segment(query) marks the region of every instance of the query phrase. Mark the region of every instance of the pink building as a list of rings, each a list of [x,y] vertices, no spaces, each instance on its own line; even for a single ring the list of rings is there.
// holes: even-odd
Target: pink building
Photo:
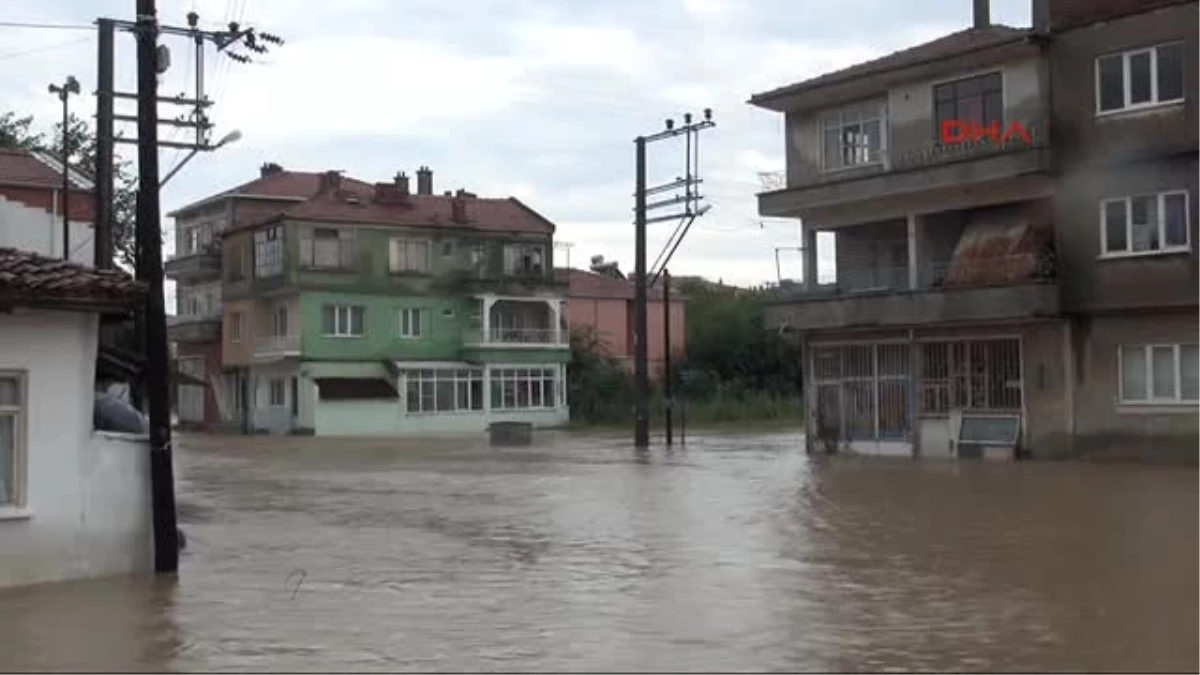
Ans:
[[[574,269],[558,269],[555,274],[559,283],[569,284],[567,312],[571,329],[587,326],[595,330],[608,353],[632,368],[634,352],[634,283],[623,277],[613,264],[593,264],[593,271]],[[661,287],[650,288],[648,307],[648,351],[651,377],[656,377],[661,371],[665,352],[664,331],[664,310]],[[670,304],[671,352],[675,359],[682,358],[686,353],[686,299],[672,289]]]

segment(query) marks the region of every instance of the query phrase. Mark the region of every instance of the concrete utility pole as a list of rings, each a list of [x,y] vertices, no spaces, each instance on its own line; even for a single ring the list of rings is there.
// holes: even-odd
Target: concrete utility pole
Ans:
[[[63,247],[63,260],[70,262],[70,228],[69,205],[70,179],[69,112],[68,95],[80,93],[80,85],[74,76],[68,76],[63,85],[49,85],[48,89],[50,93],[57,95],[62,103],[62,143],[61,150],[62,172],[62,195],[61,204],[63,223],[62,227]]]
[[[692,209],[704,198],[697,192],[701,180],[698,174],[699,148],[699,132],[714,126],[711,109],[704,109],[704,121],[693,122],[691,113],[684,115],[684,126],[677,128],[673,119],[666,120],[664,131],[648,136],[640,136],[635,139],[635,330],[635,418],[634,445],[640,450],[649,446],[649,409],[650,391],[648,373],[648,320],[647,293],[682,241],[695,218],[706,212],[708,208]],[[646,147],[648,143],[674,138],[684,134],[687,138],[686,169],[685,176],[668,183],[648,188],[646,184]],[[646,255],[646,228],[648,224],[675,219],[679,222],[653,267],[658,269],[651,278],[647,272]],[[651,218],[647,215],[652,209],[683,205],[683,211]],[[647,202],[647,195],[677,192],[680,188],[685,192],[651,203]],[[668,411],[672,405],[669,382],[666,386]],[[671,415],[669,411],[666,420],[671,425]],[[668,430],[668,444],[672,433]],[[669,352],[669,341],[665,348]]]

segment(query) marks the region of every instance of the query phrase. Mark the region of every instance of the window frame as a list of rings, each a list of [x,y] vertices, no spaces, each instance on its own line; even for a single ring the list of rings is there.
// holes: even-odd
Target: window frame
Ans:
[[[286,265],[286,251],[285,240],[282,225],[270,225],[255,230],[253,234],[253,279],[260,279],[272,278],[283,275]]]
[[[487,393],[486,382],[487,378],[484,368],[476,367],[452,367],[443,366],[439,367],[405,369],[402,374],[403,410],[406,415],[437,415],[482,414],[487,410]],[[454,392],[452,409],[438,409],[438,383],[450,383]],[[466,394],[467,404],[465,408],[459,405],[463,390]],[[427,410],[424,404],[427,398],[432,402],[431,408]],[[429,385],[431,394],[427,397],[425,391],[425,384]],[[412,390],[412,385],[416,385],[417,391],[414,397]],[[478,398],[473,394],[478,383]]]
[[[405,340],[414,340],[421,339],[424,335],[424,329],[427,323],[427,318],[428,314],[424,308],[404,307],[397,310],[397,333],[399,338]],[[416,324],[416,331],[412,331],[412,322],[411,317],[415,315],[417,317]],[[406,331],[406,322],[409,330]]]
[[[234,344],[239,344],[242,339],[242,335],[244,328],[244,320],[242,311],[233,311],[229,313],[230,321],[230,341]]]
[[[322,306],[321,328],[323,337],[340,339],[353,338],[363,338],[366,334],[366,306],[359,304],[341,304],[327,303]],[[330,309],[333,309],[333,332],[329,332],[324,319]],[[359,325],[361,333],[353,333],[355,312],[359,312],[360,318]]]
[[[388,241],[388,269],[390,274],[429,274],[433,268],[432,258],[433,254],[431,240],[427,238],[413,237],[391,237]],[[418,269],[408,266],[410,251],[413,247],[424,248],[424,268]],[[404,256],[398,256],[396,252],[396,246],[403,246]],[[398,266],[397,261],[402,258],[404,264]]]
[[[13,425],[14,439],[11,461],[11,485],[12,493],[7,501],[0,503],[0,517],[10,514],[21,515],[27,506],[28,468],[27,462],[29,397],[28,392],[28,371],[19,369],[0,369],[0,379],[10,379],[16,382],[17,390],[17,402],[16,406],[0,405],[0,416],[10,417],[14,419]]]
[[[562,376],[561,369],[556,366],[536,366],[532,366],[490,368],[488,374],[489,402],[489,410],[500,411],[521,411],[554,410],[566,405],[561,396],[562,391],[561,384]],[[546,385],[549,381],[554,400],[547,406]],[[521,403],[521,384],[524,384],[526,404]],[[539,405],[533,405],[534,391],[538,392]],[[506,403],[510,383],[512,404]]]
[[[848,105],[817,115],[817,130],[819,141],[820,164],[822,173],[835,173],[871,167],[886,167],[889,160],[889,135],[888,131],[889,109],[887,103],[883,101],[873,105],[866,102]],[[849,124],[845,121],[846,113],[853,110],[861,110],[871,106],[876,109],[875,117],[859,116],[853,124],[861,124],[877,120],[880,125],[880,138],[878,158],[873,161],[830,167],[827,162],[826,141],[826,131],[831,128],[841,129]],[[838,122],[830,127],[830,117],[838,117]]]
[[[1191,214],[1190,189],[1175,189],[1156,192],[1136,194],[1102,199],[1099,204],[1100,233],[1100,259],[1114,259],[1174,254],[1191,251]],[[1133,233],[1132,200],[1145,197],[1153,197],[1155,201],[1159,247],[1155,249],[1139,251],[1133,249]],[[1184,199],[1184,227],[1185,241],[1181,244],[1167,245],[1167,225],[1165,204],[1168,196],[1182,195]],[[1107,206],[1115,203],[1124,203],[1126,250],[1108,251]]]
[[[1188,51],[1184,40],[1174,40],[1133,49],[1113,51],[1097,55],[1094,60],[1093,74],[1094,80],[1094,107],[1096,118],[1179,104],[1186,101],[1187,95],[1186,55]],[[1180,98],[1159,101],[1159,49],[1179,45],[1183,48],[1184,68],[1183,76],[1184,80]],[[1122,107],[1106,110],[1101,110],[1101,78],[1100,65],[1103,60],[1119,56],[1121,58],[1122,76]],[[1151,100],[1143,103],[1131,103],[1131,75],[1130,62],[1133,57],[1142,54],[1150,54],[1150,82]]]
[[[1117,403],[1121,406],[1191,406],[1200,405],[1200,396],[1196,399],[1183,399],[1182,352],[1184,347],[1197,346],[1197,343],[1146,343],[1148,344],[1117,345],[1117,368],[1118,380]],[[1146,399],[1126,399],[1124,380],[1124,357],[1127,350],[1142,350],[1144,355],[1146,394]],[[1174,379],[1174,398],[1155,398],[1154,393],[1153,351],[1156,349],[1171,348],[1172,352]]]
[[[981,71],[957,75],[949,79],[935,81],[930,85],[931,117],[933,124],[933,134],[934,144],[940,147],[945,145],[942,140],[941,122],[938,117],[938,102],[937,95],[939,87],[955,85],[972,80],[993,76],[999,76],[1000,114],[999,124],[1002,135],[1007,131],[1007,97],[1005,91],[1005,69],[989,68]],[[960,99],[955,98],[956,119],[961,119],[957,109],[957,104]],[[984,112],[986,118],[986,102],[984,102]]]
[[[287,393],[287,377],[269,377],[267,385],[267,408],[288,408]],[[276,398],[274,395],[276,392],[275,386],[279,384],[279,403],[275,403]]]
[[[543,242],[510,242],[503,245],[503,265],[502,269],[505,276],[527,277],[545,275],[547,268],[547,245]],[[532,265],[532,259],[535,252],[539,260],[537,269]],[[531,263],[528,267],[523,264],[526,259],[530,259]]]

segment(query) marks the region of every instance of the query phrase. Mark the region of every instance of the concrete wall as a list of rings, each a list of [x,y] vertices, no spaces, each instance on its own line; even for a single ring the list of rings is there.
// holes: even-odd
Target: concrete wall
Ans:
[[[53,258],[62,258],[62,219],[51,211],[6,198],[0,194],[0,247],[10,247],[38,253]],[[90,222],[71,220],[70,233],[71,260],[90,267],[94,265],[93,229]],[[74,199],[91,201],[90,195],[73,195]]]
[[[32,312],[7,315],[0,327],[0,369],[25,371],[27,448],[26,501],[24,508],[0,510],[0,587],[148,570],[151,560],[148,449],[143,438],[91,432],[97,331],[95,315],[54,312]]]
[[[612,357],[619,359],[629,359],[633,358],[632,301],[624,298],[596,298],[570,297],[568,301],[569,326],[573,329],[588,327],[596,331],[602,345]],[[649,300],[647,304],[649,338],[647,342],[648,356],[650,363],[662,362],[665,354],[663,304],[661,300]],[[670,310],[672,354],[678,357],[686,353],[687,335],[686,302],[672,300]]]
[[[245,366],[251,364],[254,356],[255,322],[255,301],[247,298],[242,300],[228,300],[223,303],[223,309],[221,333],[221,359],[223,367]],[[231,316],[235,313],[240,313],[242,317],[241,338],[235,341],[231,327]]]

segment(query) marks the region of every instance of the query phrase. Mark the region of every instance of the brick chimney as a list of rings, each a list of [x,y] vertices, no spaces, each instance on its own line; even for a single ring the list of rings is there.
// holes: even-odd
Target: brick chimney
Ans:
[[[272,175],[278,174],[283,172],[283,167],[277,163],[269,162],[260,166],[260,177],[265,178]]]
[[[416,171],[417,181],[417,194],[422,195],[433,195],[433,174],[431,169],[426,166],[422,166]]]
[[[318,188],[320,193],[326,193],[335,191],[339,189],[341,184],[341,171],[330,170],[322,173],[319,178],[319,184]]]
[[[973,5],[973,16],[974,14],[973,25],[973,29],[984,29],[990,26],[990,4],[989,0],[974,0]]]
[[[394,178],[394,184],[398,192],[406,198],[410,195],[410,183],[409,178],[405,173],[401,171]]]
[[[462,194],[460,189],[459,194],[451,196],[451,220],[456,223],[464,224],[468,222],[466,198]]]

